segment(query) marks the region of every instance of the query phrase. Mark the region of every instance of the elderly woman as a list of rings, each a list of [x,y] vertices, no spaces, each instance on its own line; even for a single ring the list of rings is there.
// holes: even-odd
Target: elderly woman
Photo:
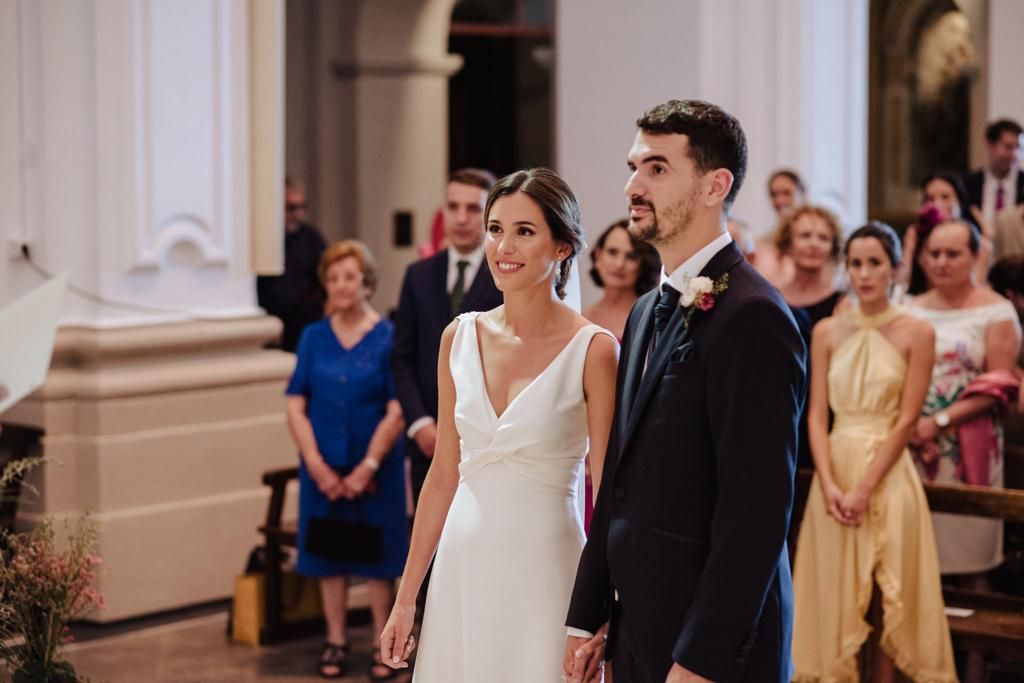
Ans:
[[[999,410],[1005,407],[1017,391],[1013,371],[1021,342],[1020,324],[1013,304],[975,280],[975,267],[982,239],[977,227],[963,220],[948,220],[937,225],[923,237],[921,263],[932,286],[927,292],[913,299],[907,311],[932,324],[936,331],[936,361],[924,409],[911,439],[922,478],[932,481],[1001,487],[1003,480]],[[935,514],[935,525],[942,573],[976,576],[1002,563],[1002,524],[999,520]]]
[[[296,368],[288,386],[287,418],[290,431],[300,451],[300,480],[298,572],[319,579],[328,636],[317,666],[322,678],[344,677],[347,652],[346,599],[350,576],[365,577],[369,588],[375,635],[383,629],[393,600],[393,580],[402,573],[408,545],[403,462],[399,450],[404,421],[395,395],[390,360],[394,327],[367,303],[376,283],[376,268],[369,250],[360,242],[349,240],[331,245],[322,256],[318,272],[327,292],[331,316],[304,328],[298,347]],[[369,674],[372,681],[391,678],[395,672],[380,664],[377,642]]]
[[[651,246],[632,237],[627,228],[628,221],[624,219],[611,224],[600,236],[591,252],[592,266],[590,274],[595,284],[605,290],[602,298],[583,313],[586,318],[610,331],[620,340],[630,311],[637,298],[651,289],[657,284],[660,268],[660,260],[656,251]]]

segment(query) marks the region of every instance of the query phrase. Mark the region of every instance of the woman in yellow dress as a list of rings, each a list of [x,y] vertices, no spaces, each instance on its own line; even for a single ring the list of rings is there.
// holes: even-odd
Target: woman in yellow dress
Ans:
[[[846,268],[858,303],[850,311],[825,319],[814,329],[811,348],[812,380],[809,407],[809,435],[816,471],[801,528],[794,567],[794,680],[800,682],[859,682],[857,656],[873,627],[866,622],[873,591],[880,590],[881,632],[873,653],[871,682],[893,681],[896,668],[916,682],[942,683],[957,681],[942,595],[936,549],[929,510],[915,466],[906,447],[928,389],[934,357],[934,330],[891,304],[889,297],[900,260],[900,241],[890,226],[872,222],[853,232],[845,247]],[[828,428],[829,406],[835,415],[831,434]]]

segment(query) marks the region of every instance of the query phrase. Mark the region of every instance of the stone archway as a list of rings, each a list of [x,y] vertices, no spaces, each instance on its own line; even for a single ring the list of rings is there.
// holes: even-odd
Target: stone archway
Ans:
[[[984,81],[980,67],[984,60],[984,2],[955,2],[951,0],[873,0],[871,7],[869,178],[868,186],[870,214],[900,224],[906,221],[919,203],[918,182],[926,173],[939,167],[965,171],[969,164],[970,142],[984,115]]]
[[[350,236],[364,240],[373,251],[385,276],[374,299],[384,311],[395,303],[403,269],[416,255],[415,244],[427,237],[432,215],[440,203],[448,167],[448,78],[461,67],[461,60],[446,51],[453,0],[316,0],[312,2],[289,2],[287,7],[286,162],[289,172],[306,179],[310,188],[311,213],[329,240]],[[405,216],[412,220],[412,241],[399,240],[397,225]]]

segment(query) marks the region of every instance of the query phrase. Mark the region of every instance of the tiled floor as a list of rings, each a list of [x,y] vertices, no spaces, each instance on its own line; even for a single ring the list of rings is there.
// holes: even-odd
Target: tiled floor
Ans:
[[[200,683],[267,681],[278,683],[295,683],[321,680],[315,670],[323,638],[317,637],[296,640],[273,646],[257,647],[232,643],[226,636],[226,613],[217,613],[72,644],[66,648],[65,655],[79,673],[97,683]],[[369,681],[370,626],[350,628],[352,651],[346,683],[364,683]],[[410,679],[407,673],[394,680],[404,683]]]

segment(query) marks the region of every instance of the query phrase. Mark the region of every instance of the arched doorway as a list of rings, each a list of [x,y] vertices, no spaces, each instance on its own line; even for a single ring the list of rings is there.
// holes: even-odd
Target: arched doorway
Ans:
[[[941,168],[964,172],[971,166],[971,143],[985,118],[985,81],[983,68],[987,3],[947,0],[873,0],[871,4],[869,83],[869,215],[903,226],[910,220],[920,201],[919,182],[927,173]]]

